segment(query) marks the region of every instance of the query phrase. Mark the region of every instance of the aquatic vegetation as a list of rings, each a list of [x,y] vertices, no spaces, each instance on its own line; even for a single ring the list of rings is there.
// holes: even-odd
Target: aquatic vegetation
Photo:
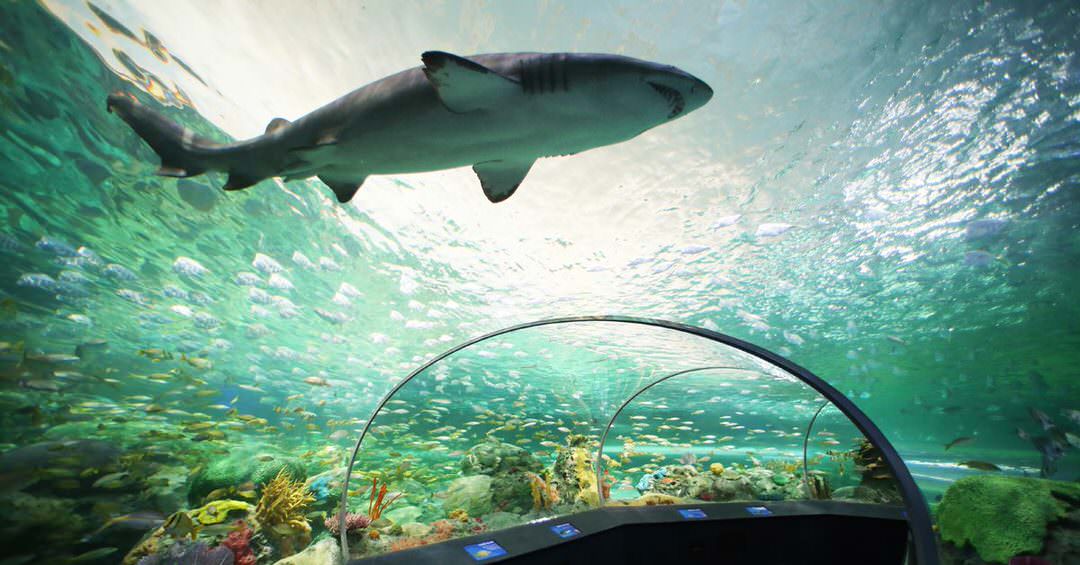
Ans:
[[[937,508],[937,520],[942,540],[961,548],[968,544],[975,548],[980,558],[987,561],[1003,563],[1018,555],[1037,555],[1043,552],[1048,525],[1066,516],[1069,511],[1080,508],[1080,485],[1041,479],[992,475],[979,475],[960,479],[949,487]]]

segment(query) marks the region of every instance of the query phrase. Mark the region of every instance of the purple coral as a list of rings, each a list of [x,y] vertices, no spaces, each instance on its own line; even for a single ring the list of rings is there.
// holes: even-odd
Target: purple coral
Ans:
[[[347,513],[345,517],[346,531],[349,532],[366,528],[371,522],[371,518],[364,514],[360,513]],[[340,511],[339,513],[327,518],[324,523],[325,527],[335,536],[340,535]]]

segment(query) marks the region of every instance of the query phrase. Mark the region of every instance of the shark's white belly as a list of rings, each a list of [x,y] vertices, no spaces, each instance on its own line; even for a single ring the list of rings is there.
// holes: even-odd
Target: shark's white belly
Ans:
[[[594,108],[590,100],[569,94],[560,93],[537,97],[518,96],[493,109],[457,114],[450,112],[434,96],[426,103],[404,107],[392,112],[373,113],[361,117],[324,164],[336,173],[350,172],[360,175],[413,173],[453,168],[489,161],[529,161],[542,157],[571,154],[628,139],[638,133],[619,128],[616,121],[605,123],[602,108]]]

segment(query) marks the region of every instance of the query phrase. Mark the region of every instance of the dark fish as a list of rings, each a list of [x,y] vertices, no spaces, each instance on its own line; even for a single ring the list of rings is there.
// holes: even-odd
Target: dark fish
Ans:
[[[967,436],[963,436],[955,439],[945,445],[945,450],[947,451],[955,447],[972,443],[976,440],[974,437]]]
[[[1029,407],[1028,410],[1032,419],[1041,425],[1044,431],[1049,430],[1055,427],[1055,425],[1047,414],[1033,407]]]
[[[106,12],[88,1],[87,4],[89,8],[105,25],[112,32],[125,36],[138,43],[141,43],[138,37],[132,31]]]
[[[958,465],[974,469],[985,471],[1001,471],[1000,467],[988,462],[975,460],[968,461],[959,462]]]
[[[108,529],[117,529],[143,531],[147,531],[156,528],[165,522],[165,518],[162,514],[150,511],[144,512],[136,512],[111,518],[95,531],[82,539],[85,543]]]
[[[145,40],[145,44],[150,51],[160,60],[166,64],[169,60],[169,55],[167,50],[163,44],[158,38],[148,31],[144,29],[143,32]]]

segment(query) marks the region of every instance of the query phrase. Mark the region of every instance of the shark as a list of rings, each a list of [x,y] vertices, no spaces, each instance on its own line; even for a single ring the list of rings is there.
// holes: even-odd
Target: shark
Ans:
[[[196,133],[137,100],[131,93],[115,92],[107,97],[107,110],[121,117],[160,157],[159,175],[185,178],[217,170],[228,174],[224,190],[247,189],[264,179],[278,177],[286,181],[316,177],[331,189],[339,202],[349,202],[369,176],[425,172],[472,166],[489,201],[502,202],[515,193],[537,159],[570,155],[632,139],[646,131],[682,117],[707,104],[714,92],[705,82],[676,67],[613,54],[571,53],[502,53],[461,56],[441,51],[428,51],[421,54],[422,65],[393,74],[359,88],[295,120],[273,118],[260,136],[232,143],[218,143]]]

